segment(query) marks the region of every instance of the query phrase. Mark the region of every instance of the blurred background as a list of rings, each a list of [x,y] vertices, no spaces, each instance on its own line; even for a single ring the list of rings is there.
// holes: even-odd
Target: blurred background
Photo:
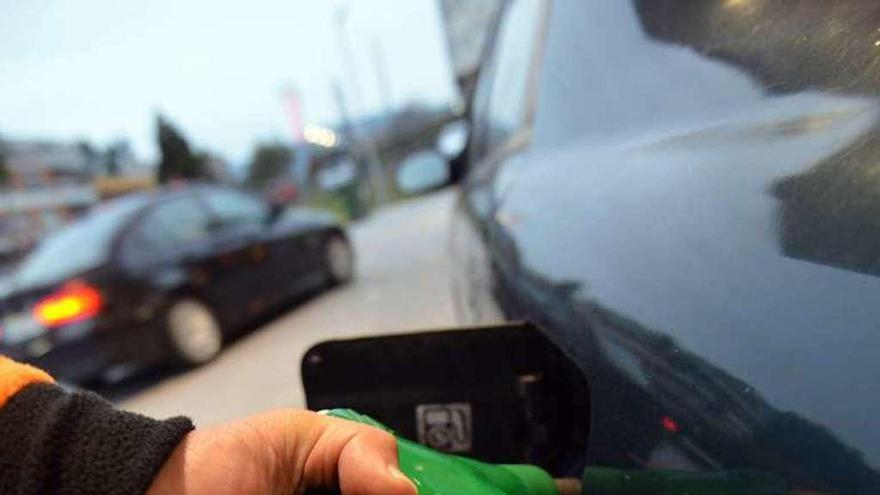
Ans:
[[[0,279],[3,319],[0,331],[3,352],[48,367],[66,381],[97,390],[130,409],[154,415],[188,414],[205,425],[269,407],[303,405],[298,363],[306,348],[328,338],[454,325],[445,248],[452,195],[446,186],[453,181],[468,138],[466,116],[487,40],[498,15],[502,0],[387,0],[318,2],[263,0],[236,5],[205,1],[122,4],[108,0],[3,2],[0,23]],[[216,293],[197,297],[179,280],[188,277]],[[101,335],[121,327],[133,329],[123,342],[109,342]],[[167,325],[202,330],[168,335]],[[153,348],[169,348],[176,366]],[[216,328],[244,330],[218,338]]]

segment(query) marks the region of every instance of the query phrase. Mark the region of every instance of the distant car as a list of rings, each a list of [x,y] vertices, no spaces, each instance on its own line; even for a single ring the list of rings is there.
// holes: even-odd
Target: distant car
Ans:
[[[235,189],[211,185],[200,185],[129,196],[98,206],[94,211],[43,241],[23,262],[4,285],[0,310],[0,353],[35,364],[66,380],[81,381],[99,377],[108,367],[118,364],[144,365],[172,361],[190,367],[208,362],[220,352],[225,339],[249,319],[307,290],[348,282],[353,274],[353,252],[345,232],[331,215],[297,208],[279,209]]]

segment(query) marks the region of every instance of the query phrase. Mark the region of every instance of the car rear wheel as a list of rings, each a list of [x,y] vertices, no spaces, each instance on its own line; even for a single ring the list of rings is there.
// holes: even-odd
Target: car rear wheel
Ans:
[[[223,335],[219,322],[211,309],[200,301],[190,298],[184,298],[176,301],[170,306],[166,315],[166,321],[169,339],[174,357],[180,364],[187,366],[197,366],[208,362],[215,358],[221,351],[223,343]]]
[[[354,256],[350,244],[343,238],[339,236],[333,236],[325,243],[325,260],[330,281],[332,285],[337,285],[347,283],[353,278],[354,268]]]

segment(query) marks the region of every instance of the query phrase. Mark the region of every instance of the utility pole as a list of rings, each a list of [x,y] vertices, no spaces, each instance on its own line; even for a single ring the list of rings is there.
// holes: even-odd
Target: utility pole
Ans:
[[[353,127],[341,82],[338,80],[334,80],[333,85],[333,94],[342,126],[342,133],[348,142],[356,144],[356,139],[354,135]]]
[[[387,180],[376,146],[368,132],[362,132],[357,124],[353,123],[350,129],[358,148],[366,159],[368,167],[368,174],[374,195],[374,205],[387,203],[389,197]],[[346,25],[348,14],[344,0],[337,0],[335,18],[342,62],[346,73],[350,80],[356,107],[363,112],[364,108],[359,85],[353,54],[346,30]]]
[[[384,106],[387,112],[393,112],[394,104],[393,90],[383,47],[378,39],[374,39],[372,47],[372,57],[379,85],[380,92]]]

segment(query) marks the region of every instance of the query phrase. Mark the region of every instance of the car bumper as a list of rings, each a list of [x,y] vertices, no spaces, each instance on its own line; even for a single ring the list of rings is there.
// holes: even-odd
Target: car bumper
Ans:
[[[15,345],[3,345],[0,349],[0,353],[18,361],[28,363],[45,370],[57,379],[75,382],[81,382],[95,377],[108,367],[109,362],[89,327],[55,330]]]

